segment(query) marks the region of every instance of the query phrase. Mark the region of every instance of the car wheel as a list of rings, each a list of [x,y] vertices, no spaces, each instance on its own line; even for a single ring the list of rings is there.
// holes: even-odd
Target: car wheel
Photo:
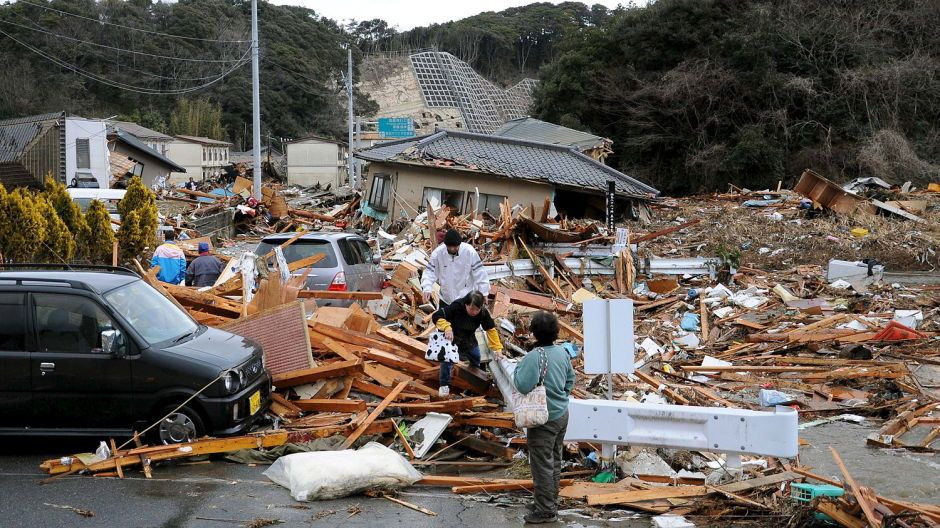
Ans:
[[[191,408],[186,406],[176,409],[176,405],[171,405],[163,409],[158,416],[162,418],[156,428],[156,436],[158,441],[163,444],[168,444],[188,442],[205,435],[205,428],[202,420],[198,413]]]

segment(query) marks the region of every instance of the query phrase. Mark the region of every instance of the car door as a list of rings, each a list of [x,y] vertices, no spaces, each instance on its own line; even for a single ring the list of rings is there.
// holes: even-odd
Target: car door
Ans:
[[[0,374],[3,378],[0,382],[0,414],[3,418],[0,428],[22,428],[30,425],[29,418],[31,411],[31,395],[30,354],[27,347],[27,324],[26,293],[0,292]]]
[[[385,278],[385,273],[381,266],[374,263],[373,258],[374,253],[372,248],[365,239],[352,239],[352,243],[356,245],[364,263],[363,268],[363,274],[360,280],[364,283],[362,287],[362,291],[381,291]]]
[[[102,350],[101,331],[118,329],[110,315],[96,300],[82,295],[53,293],[32,293],[30,302],[36,346],[30,361],[32,388],[33,427],[70,429],[77,428],[97,428],[120,429],[128,428],[134,419],[131,364],[134,359],[113,357]],[[129,346],[125,336],[123,347]]]

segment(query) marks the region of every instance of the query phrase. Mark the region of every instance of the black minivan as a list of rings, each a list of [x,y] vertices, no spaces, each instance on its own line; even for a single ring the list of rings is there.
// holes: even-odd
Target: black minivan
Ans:
[[[0,272],[0,434],[128,436],[149,426],[204,388],[201,393],[158,424],[153,433],[163,443],[185,442],[205,434],[224,435],[242,433],[270,404],[271,378],[263,366],[261,347],[249,339],[198,324],[189,315],[131,271],[123,268],[87,267],[80,271],[21,270]]]

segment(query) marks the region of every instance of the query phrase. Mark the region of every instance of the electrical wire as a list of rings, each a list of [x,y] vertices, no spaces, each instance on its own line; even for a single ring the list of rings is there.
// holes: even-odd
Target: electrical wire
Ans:
[[[132,71],[149,77],[179,82],[196,81],[203,81],[215,78],[216,74],[199,77],[179,77],[157,74],[147,71],[131,67],[121,62],[102,56],[96,56],[95,59],[99,59],[108,62],[126,70]],[[20,15],[24,20],[33,24],[42,30],[42,28],[33,22]]]
[[[146,56],[162,59],[183,61],[190,62],[213,63],[226,63],[237,62],[237,59],[198,59],[160,55],[143,52],[110,46],[55,33],[47,30],[36,27],[32,27],[5,20],[0,19],[0,23],[6,24],[41,33],[57,38],[69,40],[114,51]]]
[[[235,65],[212,80],[197,86],[171,90],[161,90],[145,88],[109,80],[82,69],[54,56],[50,55],[35,47],[16,38],[1,29],[0,33],[36,54],[77,74],[105,85],[124,90],[149,95],[179,95],[197,91],[212,85],[234,72],[249,61],[247,58],[250,53],[250,48],[246,51]]]
[[[228,40],[210,39],[177,35],[148,30],[100,20],[73,13],[68,12],[40,4],[34,3],[27,0],[18,0],[18,3],[25,4],[51,11],[64,15],[70,16],[94,22],[97,24],[102,24],[144,33],[172,38],[206,42],[229,43],[246,43],[251,40]]]

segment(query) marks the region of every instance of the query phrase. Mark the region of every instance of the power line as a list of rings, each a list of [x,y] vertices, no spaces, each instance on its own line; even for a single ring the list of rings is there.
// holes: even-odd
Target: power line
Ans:
[[[35,47],[16,38],[1,29],[0,34],[4,35],[22,46],[48,60],[72,71],[77,74],[100,83],[120,89],[147,95],[179,95],[199,90],[214,84],[235,71],[247,62],[246,58],[250,54],[250,49],[246,51],[234,66],[209,82],[197,86],[171,90],[160,90],[145,88],[109,80],[82,69],[54,56],[50,55]]]
[[[215,78],[218,74],[209,75],[198,77],[182,77],[163,75],[143,70],[129,66],[119,61],[103,56],[96,56],[93,58],[111,63],[121,68],[154,78],[178,82],[195,81],[203,81]],[[37,27],[41,27],[29,20],[24,18],[24,20],[33,24]]]
[[[197,59],[160,55],[143,52],[110,46],[63,35],[42,29],[28,26],[5,20],[0,20],[0,23],[2,23],[45,34],[58,38],[75,41],[81,43],[111,50],[163,59],[192,62],[209,63],[225,63],[238,62],[234,59]]]
[[[51,11],[64,15],[70,16],[94,22],[98,24],[102,24],[140,32],[150,34],[180,39],[206,42],[229,43],[247,43],[251,40],[228,40],[210,39],[177,35],[148,30],[100,20],[73,13],[68,12],[47,6],[31,2],[27,0],[18,0],[19,3],[25,4]]]

